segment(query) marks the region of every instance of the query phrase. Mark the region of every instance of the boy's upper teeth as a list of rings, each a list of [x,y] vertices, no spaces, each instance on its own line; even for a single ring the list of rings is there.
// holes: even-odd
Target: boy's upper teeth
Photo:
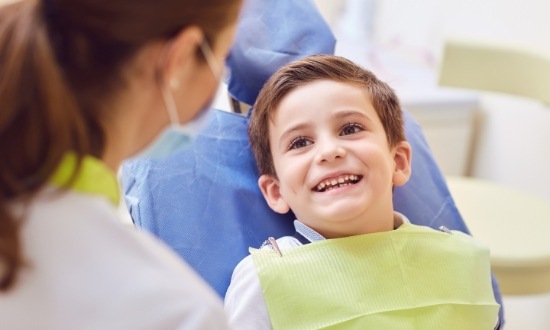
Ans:
[[[321,182],[316,186],[316,190],[319,191],[323,191],[344,185],[352,184],[357,182],[359,180],[359,176],[350,174],[345,174],[347,175],[342,175],[335,178],[327,179]]]

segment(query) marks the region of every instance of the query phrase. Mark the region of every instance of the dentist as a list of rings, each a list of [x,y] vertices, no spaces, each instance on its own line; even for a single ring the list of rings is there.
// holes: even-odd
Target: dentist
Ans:
[[[240,0],[179,1],[163,0],[22,0],[0,7],[0,180],[0,318],[4,329],[227,329],[221,301],[203,281],[169,249],[150,235],[123,226],[116,215],[119,193],[115,174],[123,160],[132,157],[159,157],[189,142],[201,122],[218,86],[224,59],[231,45],[241,4]]]

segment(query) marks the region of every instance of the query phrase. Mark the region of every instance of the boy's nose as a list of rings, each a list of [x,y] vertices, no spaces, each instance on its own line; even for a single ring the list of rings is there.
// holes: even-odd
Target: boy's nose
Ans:
[[[331,162],[338,159],[345,157],[346,151],[344,147],[334,139],[328,138],[321,141],[317,141],[318,152],[316,156],[317,160],[317,163]]]

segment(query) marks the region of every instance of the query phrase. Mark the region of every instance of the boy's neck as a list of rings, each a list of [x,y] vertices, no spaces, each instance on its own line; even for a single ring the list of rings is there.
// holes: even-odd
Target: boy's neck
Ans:
[[[298,219],[295,219],[294,226],[297,232],[312,242],[333,238],[352,236],[356,236],[354,235],[323,235],[307,225],[302,222]],[[378,230],[372,232],[378,232],[394,230],[398,228],[405,223],[411,223],[403,214],[393,211],[393,226],[386,230]],[[367,233],[358,233],[356,235],[365,234]]]

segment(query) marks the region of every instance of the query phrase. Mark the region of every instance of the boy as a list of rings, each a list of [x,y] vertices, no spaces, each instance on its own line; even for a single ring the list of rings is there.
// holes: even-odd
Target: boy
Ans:
[[[265,84],[256,101],[250,121],[249,136],[260,174],[259,186],[270,208],[279,213],[294,211],[296,235],[272,239],[259,250],[255,250],[236,267],[226,295],[225,308],[235,329],[308,328],[314,329],[327,327],[391,329],[494,329],[499,309],[492,292],[488,250],[463,233],[435,230],[410,224],[406,217],[393,210],[392,195],[393,187],[405,184],[410,176],[411,149],[405,137],[399,101],[392,90],[368,71],[341,57],[324,55],[316,55],[291,63],[277,71]]]

